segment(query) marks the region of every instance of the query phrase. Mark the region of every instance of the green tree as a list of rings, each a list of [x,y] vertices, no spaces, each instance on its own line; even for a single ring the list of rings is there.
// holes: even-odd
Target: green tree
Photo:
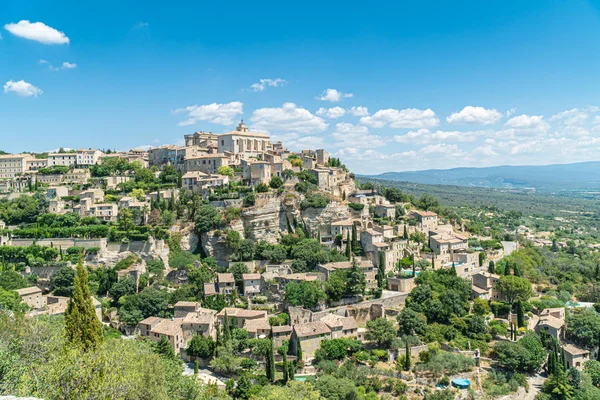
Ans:
[[[411,308],[405,307],[396,318],[399,324],[399,332],[404,335],[424,335],[427,327],[427,318],[422,314],[417,312]]]
[[[342,270],[338,270],[331,273],[329,277],[325,283],[325,293],[327,294],[329,301],[334,302],[339,301],[346,294],[347,274]]]
[[[518,327],[525,327],[525,323],[523,306],[521,302],[521,300],[517,300],[515,305],[517,314],[517,323]]]
[[[252,385],[247,373],[243,373],[239,380],[238,380],[234,394],[234,399],[240,399],[245,400],[249,399],[251,394],[250,391]]]
[[[276,189],[281,187],[282,185],[283,187],[283,179],[278,176],[273,176],[270,181],[269,184],[270,187]]]
[[[54,294],[58,296],[64,296],[68,297],[72,296],[74,288],[75,271],[71,267],[64,266],[57,271],[51,279],[51,288]]]
[[[360,267],[355,259],[352,260],[352,265],[348,273],[348,294],[353,295],[360,295],[364,293],[366,286],[366,277],[364,271]]]
[[[389,348],[389,347],[396,336],[396,330],[393,323],[385,318],[378,318],[368,322],[367,325],[367,332],[365,336],[366,339],[376,341],[378,347],[382,347]]]
[[[220,166],[217,171],[219,175],[223,175],[232,178],[234,175],[234,170],[232,167],[226,166]]]
[[[483,299],[477,298],[473,300],[473,313],[476,315],[485,316],[489,314],[490,312],[490,307],[487,301]]]
[[[285,293],[285,298],[287,302],[294,306],[301,306],[305,308],[313,308],[318,304],[327,298],[327,296],[322,287],[320,282],[316,281],[310,282],[303,281],[301,282],[296,282],[292,281],[287,284],[284,289]]]
[[[501,276],[497,283],[496,288],[507,301],[512,304],[517,300],[527,301],[533,294],[531,287],[531,283],[525,278],[510,275],[508,276]]]
[[[214,355],[215,347],[216,347],[215,343],[211,337],[200,335],[195,335],[190,341],[186,350],[186,354],[191,357],[208,358],[212,357]]]
[[[490,260],[488,264],[488,272],[492,274],[495,274],[495,262],[492,260]]]
[[[267,379],[271,382],[275,382],[275,366],[274,355],[273,340],[272,336],[271,336],[265,357],[266,367],[265,365]]]
[[[102,341],[102,326],[96,314],[88,284],[88,276],[87,271],[83,265],[81,258],[77,265],[74,285],[73,294],[69,301],[65,314],[65,329],[67,340],[76,346],[86,350],[92,349],[98,346]]]
[[[404,369],[405,371],[409,371],[411,367],[411,352],[408,341],[407,341],[405,345],[405,356]]]
[[[346,246],[345,253],[346,257],[350,259],[352,256],[352,246],[350,238],[350,234],[348,232],[346,240]]]
[[[563,400],[570,399],[573,395],[574,389],[569,383],[567,375],[561,365],[555,373],[551,374],[548,379],[544,382],[543,387],[543,392],[550,395],[554,399]]]
[[[584,363],[584,372],[588,375],[589,375],[594,386],[599,387],[600,387],[600,362],[596,360],[589,360]]]
[[[383,290],[385,283],[385,267],[386,269],[385,260],[385,254],[382,250],[379,253],[379,261],[377,277],[378,288]]]

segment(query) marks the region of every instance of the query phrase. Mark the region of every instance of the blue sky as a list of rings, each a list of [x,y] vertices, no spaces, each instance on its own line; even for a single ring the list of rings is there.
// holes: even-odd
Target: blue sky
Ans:
[[[337,2],[124,2],[40,1],[10,0],[0,2],[0,119],[0,149],[13,152],[47,150],[62,147],[128,148],[179,142],[184,134],[200,130],[223,132],[233,129],[241,117],[253,129],[265,131],[292,149],[325,147],[359,173],[508,164],[542,164],[600,159],[600,113],[597,107],[600,84],[600,1],[526,1],[382,2],[361,3]]]

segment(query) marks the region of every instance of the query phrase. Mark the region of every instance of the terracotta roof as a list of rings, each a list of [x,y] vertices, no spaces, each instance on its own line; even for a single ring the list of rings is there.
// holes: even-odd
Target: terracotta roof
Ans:
[[[587,350],[585,350],[575,346],[571,344],[564,344],[563,347],[564,351],[569,354],[574,355],[582,355],[587,354],[590,352]]]
[[[246,320],[243,327],[246,331],[255,333],[259,330],[270,330],[271,328],[269,323],[267,319],[265,318],[261,318],[263,319],[247,320]]]
[[[298,273],[294,274],[291,274],[280,277],[288,280],[309,281],[315,281],[319,278],[318,277],[313,275],[309,275],[305,273]]]
[[[196,307],[200,304],[198,302],[188,301],[179,301],[173,306],[176,307]]]
[[[358,326],[354,317],[342,317],[343,330],[353,330],[358,329]]]
[[[340,262],[334,262],[321,265],[327,269],[348,269],[352,268],[352,262],[348,261],[344,261]],[[374,267],[372,262],[369,260],[364,260],[360,261],[357,261],[358,266],[363,269],[372,268]]]
[[[564,326],[564,322],[563,320],[550,315],[544,317],[539,321],[539,325],[547,325],[556,329],[560,329]]]
[[[215,315],[205,314],[198,314],[188,313],[183,319],[182,323],[185,324],[204,324],[209,325],[213,323],[215,319]]]
[[[282,326],[273,326],[272,328],[272,332],[275,333],[291,333],[292,329],[292,327],[288,325],[284,325]]]
[[[327,314],[327,315],[320,319],[320,321],[326,324],[330,329],[337,328],[342,328],[343,325],[341,320],[339,316],[332,314]]]
[[[218,294],[217,293],[216,288],[214,283],[205,283],[204,286],[204,292],[205,296]]]
[[[256,280],[260,279],[261,275],[258,273],[249,273],[247,274],[242,274],[243,280]]]
[[[220,274],[217,274],[217,281],[220,283],[234,283],[235,281],[234,277],[232,273],[224,273]]]
[[[235,316],[238,318],[254,318],[263,316],[266,317],[266,311],[254,310],[250,310],[240,309]]]
[[[332,221],[331,226],[349,226],[353,225],[353,221],[349,219],[345,219],[347,220],[344,220],[333,222]]]
[[[182,331],[180,323],[175,321],[163,319],[158,325],[151,329],[151,332],[169,336],[173,336],[177,335],[182,334]]]
[[[301,337],[305,337],[324,334],[329,334],[331,331],[329,327],[325,323],[320,321],[315,321],[317,322],[312,322],[304,324],[294,325],[294,330],[297,336],[301,338]]]
[[[543,310],[540,314],[540,316],[550,315],[551,313],[558,312],[564,312],[564,308],[562,307],[558,307],[560,308],[548,308]]]
[[[160,322],[164,319],[159,317],[153,316],[151,316],[139,322],[139,324],[143,324],[152,326],[153,325],[156,323]]]
[[[437,214],[433,212],[428,211],[414,210],[413,209],[413,213],[414,213],[422,217],[427,216],[434,217],[432,216],[437,216]]]
[[[19,295],[22,296],[30,295],[36,293],[41,293],[42,291],[41,289],[36,286],[34,286],[32,287],[24,288],[16,290]]]

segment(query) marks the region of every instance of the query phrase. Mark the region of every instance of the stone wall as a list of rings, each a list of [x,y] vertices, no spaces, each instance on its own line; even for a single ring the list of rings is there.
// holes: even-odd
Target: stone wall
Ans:
[[[48,239],[11,239],[8,244],[12,246],[30,246],[34,243],[40,246],[52,246],[56,248],[60,247],[64,250],[70,247],[81,247],[88,248],[99,247],[101,251],[107,247],[107,238],[95,239],[64,238],[50,238]]]

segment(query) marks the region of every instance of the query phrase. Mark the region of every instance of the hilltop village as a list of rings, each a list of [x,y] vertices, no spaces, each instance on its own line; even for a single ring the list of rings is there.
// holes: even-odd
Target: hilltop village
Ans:
[[[556,378],[582,372],[598,356],[596,335],[568,335],[570,315],[593,312],[593,303],[576,302],[571,295],[568,305],[534,306],[532,299],[543,300],[548,289],[524,277],[524,267],[510,257],[535,241],[536,246],[557,246],[556,242],[524,237],[519,230],[496,237],[470,233],[464,222],[437,212],[437,200],[426,195],[416,199],[399,190],[358,183],[342,162],[321,148],[291,152],[280,142],[273,143],[268,135],[252,131],[242,122],[230,133],[197,132],[184,136],[184,146],[170,145],[126,152],[84,149],[38,154],[0,154],[0,256],[0,307],[29,319],[62,317],[77,296],[90,305],[106,336],[145,342],[185,363],[184,372],[216,391],[212,395],[247,399],[276,397],[276,381],[295,391],[311,391],[304,398],[413,398],[444,399],[509,395],[519,399],[545,395],[553,381],[542,386],[540,373]],[[85,271],[88,290],[77,290],[81,271]],[[3,383],[2,392],[18,391],[18,387]]]

